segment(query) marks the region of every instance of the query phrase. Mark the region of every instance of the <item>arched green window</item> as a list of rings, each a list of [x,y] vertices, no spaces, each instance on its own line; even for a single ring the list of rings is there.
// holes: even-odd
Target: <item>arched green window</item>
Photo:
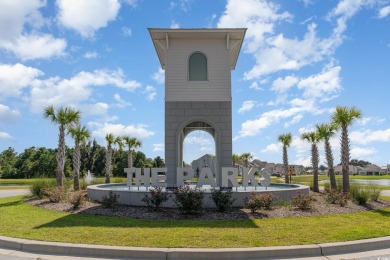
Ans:
[[[206,81],[208,80],[207,73],[207,59],[205,55],[201,53],[197,52],[191,55],[189,59],[189,81]]]

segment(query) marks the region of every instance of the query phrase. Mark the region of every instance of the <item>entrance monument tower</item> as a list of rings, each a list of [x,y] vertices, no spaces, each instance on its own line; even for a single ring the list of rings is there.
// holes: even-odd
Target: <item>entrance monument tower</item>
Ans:
[[[168,186],[176,185],[176,172],[178,167],[183,167],[183,143],[186,136],[194,130],[202,130],[207,132],[214,138],[216,155],[216,184],[221,187],[221,179],[222,167],[232,167],[232,105],[231,82],[231,70],[234,70],[243,41],[246,29],[169,29],[151,28],[149,31],[162,67],[165,71],[165,161],[167,169],[166,180]]]

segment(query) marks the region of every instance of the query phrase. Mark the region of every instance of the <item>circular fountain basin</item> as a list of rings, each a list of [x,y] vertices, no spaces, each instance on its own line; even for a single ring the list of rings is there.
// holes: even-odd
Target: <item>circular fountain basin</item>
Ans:
[[[88,186],[87,190],[88,196],[92,200],[101,202],[104,196],[108,196],[110,191],[119,195],[118,202],[121,204],[136,206],[146,206],[142,199],[146,195],[150,195],[149,191],[154,187],[129,187],[124,183],[120,184],[101,184]],[[299,193],[304,194],[309,194],[309,187],[304,185],[292,184],[280,184],[272,183],[267,187],[260,186],[238,187],[232,187],[232,195],[235,200],[233,204],[234,207],[242,207],[245,205],[244,200],[251,197],[252,192],[259,193],[270,193],[276,197],[277,201],[288,201]],[[203,205],[207,208],[211,208],[216,207],[211,198],[211,191],[212,187],[205,185],[201,188],[204,193]],[[174,196],[171,190],[167,192],[172,194],[167,202],[163,203],[163,207],[174,207],[175,204],[173,200]],[[191,187],[195,187],[195,185],[190,185]]]

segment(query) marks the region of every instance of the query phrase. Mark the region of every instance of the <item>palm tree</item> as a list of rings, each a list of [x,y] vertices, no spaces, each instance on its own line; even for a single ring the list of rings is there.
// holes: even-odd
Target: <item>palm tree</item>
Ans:
[[[233,154],[232,157],[233,167],[236,167],[237,166],[237,162],[240,161],[241,157],[239,155],[235,154]]]
[[[241,159],[245,162],[245,167],[248,167],[249,165],[249,160],[253,159],[253,155],[250,153],[243,153],[242,155],[241,153],[241,157],[240,155]]]
[[[72,123],[77,123],[80,119],[81,115],[80,111],[67,107],[61,107],[56,111],[53,106],[49,106],[44,109],[44,117],[50,119],[52,123],[58,125],[59,129],[59,135],[57,157],[56,155],[57,163],[57,173],[56,182],[57,186],[62,186],[63,184],[64,169],[65,163],[65,139],[66,131]]]
[[[278,141],[280,141],[283,145],[283,161],[284,167],[285,183],[289,183],[288,168],[288,156],[287,149],[290,145],[292,141],[292,137],[291,133],[287,133],[289,134],[283,134],[278,136]]]
[[[316,125],[318,137],[319,137],[319,141],[324,140],[324,149],[325,151],[328,168],[328,172],[330,180],[331,189],[333,190],[337,190],[337,185],[334,170],[334,160],[331,147],[329,140],[331,137],[335,135],[335,130],[338,128],[333,124],[328,124],[324,123],[322,124],[318,124]]]
[[[75,143],[74,148],[73,156],[74,184],[74,190],[79,190],[80,188],[79,180],[81,163],[80,160],[80,144],[85,143],[86,140],[90,138],[90,133],[86,127],[79,124],[74,124],[76,125],[72,125],[69,129],[69,132],[74,140]]]
[[[341,159],[343,179],[343,192],[349,192],[349,169],[350,151],[349,142],[348,127],[354,123],[356,119],[361,118],[362,114],[360,110],[355,107],[349,108],[345,106],[337,106],[335,111],[332,116],[332,122],[339,128],[341,128],[341,154],[340,152]]]
[[[317,145],[319,138],[316,132],[308,132],[306,133],[302,133],[301,136],[302,140],[306,140],[310,142],[311,144],[311,158],[313,169],[313,191],[315,192],[319,192],[318,175],[318,170],[319,158],[318,149]]]
[[[115,141],[115,137],[110,133],[111,134],[107,134],[105,138],[107,143],[106,157],[105,174],[105,183],[110,183],[110,178],[112,159],[112,145]]]
[[[123,136],[122,139],[124,141],[128,148],[128,168],[132,168],[133,166],[133,162],[132,157],[133,149],[134,149],[138,148],[142,146],[142,142],[136,138],[132,138],[128,136]]]

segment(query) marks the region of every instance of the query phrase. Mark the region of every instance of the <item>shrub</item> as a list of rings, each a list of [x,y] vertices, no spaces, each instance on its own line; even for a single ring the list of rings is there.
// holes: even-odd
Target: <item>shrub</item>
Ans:
[[[378,201],[379,198],[381,193],[381,190],[376,187],[375,185],[372,185],[368,187],[368,190],[370,194],[369,199],[370,197],[370,200],[374,201]]]
[[[51,180],[43,179],[39,179],[32,182],[32,183],[30,187],[31,194],[35,197],[40,198],[44,197],[44,193],[43,195],[42,190],[43,188],[47,189],[50,188],[55,187],[55,181]]]
[[[187,185],[183,187],[180,187],[176,190],[174,192],[175,196],[175,200],[174,200],[176,205],[179,210],[186,214],[196,214],[200,213],[203,209],[203,198],[204,194],[201,190],[197,188],[193,189]]]
[[[313,196],[308,194],[307,195],[299,193],[298,191],[298,195],[292,198],[291,202],[292,206],[296,207],[301,210],[308,210],[312,208],[312,203],[314,200]]]
[[[75,191],[77,192],[73,192],[69,197],[69,202],[73,205],[73,209],[77,209],[84,203],[86,199],[85,194],[85,192],[81,191]]]
[[[335,191],[328,191],[326,195],[326,201],[329,203],[334,204],[338,204],[343,207],[346,206],[349,198],[348,194],[344,194],[343,192]]]
[[[150,190],[150,195],[149,197],[146,193],[142,201],[145,202],[147,207],[156,211],[160,209],[161,204],[165,202],[169,199],[169,194],[168,196],[167,192],[163,191],[162,187],[156,187],[152,190]]]
[[[353,202],[359,205],[361,205],[366,204],[369,198],[370,198],[370,194],[369,190],[367,190],[357,185],[352,185],[351,184],[349,193]]]
[[[249,208],[251,211],[253,213],[258,210],[262,208],[267,209],[265,210],[270,210],[271,208],[272,201],[276,200],[275,199],[275,195],[274,197],[271,193],[258,193],[252,192],[251,198],[246,202],[246,208]]]
[[[218,211],[220,212],[224,212],[230,210],[232,207],[233,203],[235,200],[236,199],[232,198],[232,190],[224,191],[213,189],[212,188],[211,194],[212,199],[216,206]]]
[[[65,200],[67,194],[67,190],[65,187],[59,186],[58,187],[54,187],[42,188],[41,190],[44,196],[48,198],[50,202],[57,203],[61,201]]]
[[[108,194],[108,197],[107,195],[103,196],[102,201],[102,203],[103,207],[108,208],[110,208],[114,210],[115,208],[118,204],[118,198],[121,196],[118,194],[116,194],[112,191],[111,190]]]

